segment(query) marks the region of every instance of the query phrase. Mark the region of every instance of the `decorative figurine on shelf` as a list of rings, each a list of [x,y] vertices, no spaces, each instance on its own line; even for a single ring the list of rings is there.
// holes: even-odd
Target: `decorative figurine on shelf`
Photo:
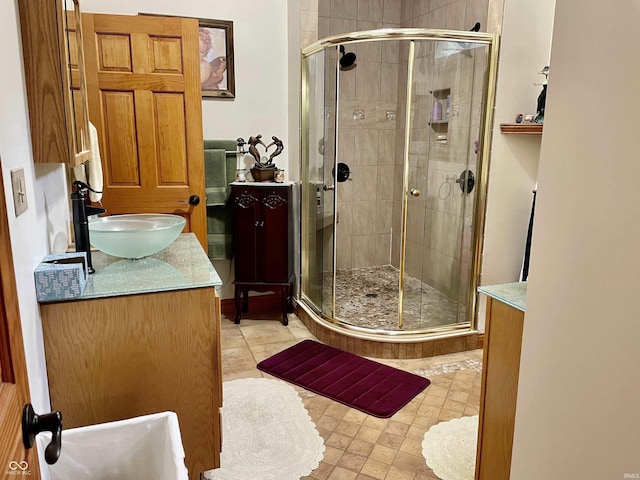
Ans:
[[[273,181],[278,168],[273,162],[274,157],[280,154],[284,148],[283,142],[273,135],[273,142],[268,146],[263,143],[261,134],[249,137],[249,147],[248,151],[255,161],[254,165],[251,169],[251,173],[254,180],[259,182],[264,181]],[[257,147],[258,143],[264,146],[266,150],[273,145],[275,145],[276,149],[267,160],[267,156],[261,157]]]
[[[272,136],[272,138],[273,142],[269,144],[266,148],[267,152],[272,145],[275,145],[276,147],[275,151],[271,154],[267,162],[267,165],[271,165],[273,161],[273,158],[282,153],[284,146],[283,142],[275,136]]]
[[[544,123],[544,118],[546,99],[547,88],[549,71],[549,66],[545,66],[539,73],[545,75],[545,79],[542,84],[542,91],[538,97],[537,102],[537,108],[535,117],[534,122],[539,123]]]
[[[260,144],[266,147],[266,146],[262,141],[262,134],[258,134],[257,136],[253,136],[249,137],[248,145],[250,145],[248,150],[249,154],[253,156],[257,165],[261,165],[261,158],[258,150],[256,145]]]

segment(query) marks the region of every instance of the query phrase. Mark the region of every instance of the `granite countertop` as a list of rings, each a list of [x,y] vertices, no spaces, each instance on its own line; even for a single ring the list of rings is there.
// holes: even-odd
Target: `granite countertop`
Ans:
[[[108,255],[100,251],[92,251],[92,264],[96,272],[90,276],[82,295],[72,299],[61,299],[52,301],[73,301],[127,295],[216,286],[223,285],[221,280],[208,257],[193,233],[186,233],[180,235],[170,246],[151,256],[136,260],[124,259]]]
[[[526,307],[526,302],[527,282],[516,282],[504,284],[483,286],[478,287],[478,292],[482,293],[492,298],[500,301],[506,304],[524,312]]]

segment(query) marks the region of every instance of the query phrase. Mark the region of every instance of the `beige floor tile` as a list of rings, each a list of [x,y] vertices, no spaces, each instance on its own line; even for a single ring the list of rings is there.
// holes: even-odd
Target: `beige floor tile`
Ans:
[[[330,464],[326,462],[322,461],[317,469],[316,469],[309,475],[313,478],[317,480],[326,480],[334,469],[334,465]]]
[[[356,472],[360,472],[368,457],[346,451],[341,457],[336,466]]]
[[[419,456],[400,451],[396,456],[392,465],[396,467],[401,470],[408,471],[415,473],[417,470],[425,461],[421,454]]]
[[[357,433],[356,433],[355,437],[368,442],[375,443],[379,437],[381,435],[382,431],[364,426],[361,426]]]
[[[344,405],[334,402],[328,406],[325,412],[326,415],[334,416],[334,417],[339,419],[343,419],[346,414],[350,409],[350,408]]]
[[[286,341],[282,341],[264,344],[254,344],[248,345],[255,359],[258,363],[296,344],[298,342],[294,339]]]
[[[244,337],[238,327],[234,325],[233,327],[229,328],[221,328],[221,347],[223,350],[228,348],[245,347],[247,346]]]
[[[461,412],[451,411],[453,410],[442,409],[438,417],[439,422],[440,421],[445,421],[462,417]]]
[[[368,475],[376,479],[384,479],[386,475],[390,468],[390,465],[373,459],[369,458],[366,462],[361,471],[362,474]]]
[[[247,370],[251,369],[255,369],[256,363],[254,358],[249,348],[247,347],[237,347],[233,348],[225,349],[223,353],[222,364],[222,370],[223,374]]]
[[[383,432],[377,441],[377,444],[391,448],[397,450],[399,449],[402,443],[404,437],[386,432]]]
[[[231,381],[233,380],[245,378],[260,378],[262,377],[259,371],[258,372],[255,368],[251,370],[242,370],[227,372],[223,372],[223,382]]]
[[[376,444],[370,453],[369,458],[379,461],[384,463],[391,464],[398,450],[392,448],[386,447],[379,444]]]
[[[357,424],[362,425],[369,416],[365,413],[354,409],[350,409],[345,415],[343,419],[352,423],[356,423]]]
[[[336,427],[340,424],[340,420],[334,417],[327,415],[323,415],[315,422],[317,427],[323,428],[327,430],[335,431]],[[343,432],[337,432],[343,434]],[[353,435],[348,435],[351,436]]]
[[[446,398],[444,397],[428,394],[427,394],[424,399],[423,404],[429,405],[440,408],[442,407],[444,403]]]
[[[355,480],[358,474],[357,473],[347,469],[339,467],[335,467],[329,476],[327,480]]]
[[[402,423],[392,420],[390,420],[387,424],[383,432],[384,433],[389,433],[400,436],[404,437],[409,429],[409,424]]]
[[[346,451],[349,446],[353,440],[353,438],[348,436],[333,432],[327,440],[326,438],[325,444]]]
[[[405,438],[399,449],[401,453],[402,452],[417,456],[422,456],[422,442],[423,438],[417,439]]]
[[[369,456],[375,444],[363,440],[358,438],[354,438],[350,445],[348,446],[347,451],[356,454],[364,456]]]
[[[403,470],[399,468],[394,465],[392,465],[389,470],[384,480],[414,480],[416,471],[411,471]]]
[[[345,451],[329,446],[325,446],[325,450],[323,460],[325,462],[334,465],[336,465]]]
[[[353,437],[355,437],[360,428],[360,425],[343,420],[341,420],[335,430],[336,432]]]
[[[257,325],[240,325],[240,329],[248,345],[256,345],[280,342],[293,342],[293,344],[298,343],[296,339],[288,328],[278,323],[267,323],[266,321],[262,321]]]
[[[363,424],[365,426],[383,431],[388,421],[387,419],[378,418],[376,417],[368,416]]]
[[[422,455],[421,445],[426,431],[434,424],[464,415],[477,415],[480,398],[481,373],[468,369],[430,376],[431,385],[413,399],[390,419],[377,418],[301,388],[294,386],[321,436],[325,441],[325,455],[318,468],[303,479],[312,480],[439,480],[427,466]],[[289,326],[281,326],[279,310],[264,313],[255,309],[244,315],[240,325],[234,325],[229,318],[223,319],[221,337],[224,381],[252,377],[275,378],[256,369],[258,362],[306,338],[314,338],[299,319],[294,315],[289,315]],[[410,371],[424,369],[470,359],[482,361],[482,350],[425,358],[427,359],[373,360]]]
[[[365,475],[361,473],[356,477],[356,480],[378,480],[373,477],[367,476],[369,475]]]

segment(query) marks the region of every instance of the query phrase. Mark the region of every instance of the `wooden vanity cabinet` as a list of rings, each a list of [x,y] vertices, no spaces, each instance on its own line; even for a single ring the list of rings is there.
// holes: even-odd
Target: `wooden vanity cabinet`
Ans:
[[[68,163],[73,167],[90,159],[88,124],[89,120],[84,71],[84,58],[81,46],[80,9],[78,0],[18,0],[20,23],[33,155],[34,163]]]
[[[520,361],[522,337],[524,321],[524,312],[498,300],[488,297],[487,303],[480,405],[475,480],[509,480],[510,473]]]
[[[166,411],[173,411],[177,413],[190,480],[198,480],[202,471],[213,469],[220,466],[221,433],[219,409],[222,405],[220,343],[220,304],[214,287],[207,287],[42,304],[41,310],[45,351],[52,409],[62,411],[65,429]]]
[[[285,326],[293,292],[293,257],[291,251],[293,247],[292,204],[292,185],[269,185],[233,184],[231,196],[233,219],[235,278],[235,295],[236,313],[235,324],[240,322],[242,311],[248,311],[248,294],[250,290],[261,292],[275,291],[281,294],[282,322]],[[244,303],[241,302],[241,294],[244,294]]]

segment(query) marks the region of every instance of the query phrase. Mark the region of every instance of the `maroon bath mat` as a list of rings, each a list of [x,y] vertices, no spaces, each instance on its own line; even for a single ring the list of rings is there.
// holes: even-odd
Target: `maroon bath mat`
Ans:
[[[256,368],[269,374],[376,417],[389,418],[399,410],[430,384],[428,379],[310,340],[305,340],[259,363]]]

